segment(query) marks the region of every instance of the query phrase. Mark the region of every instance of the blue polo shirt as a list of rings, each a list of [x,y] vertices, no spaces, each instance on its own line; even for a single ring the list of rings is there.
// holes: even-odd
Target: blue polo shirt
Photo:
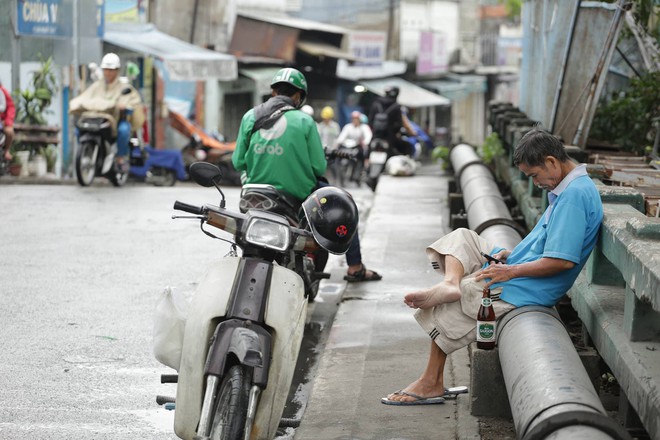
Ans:
[[[495,284],[491,287],[502,287],[500,298],[518,307],[528,305],[554,306],[572,285],[583,267],[597,241],[603,215],[602,205],[599,193],[586,171],[586,165],[579,165],[567,175],[553,191],[548,194],[550,204],[534,228],[513,250],[507,259],[507,264],[514,265],[535,261],[543,257],[557,258],[574,262],[575,266],[571,269],[562,271],[552,276],[544,277],[522,277]]]

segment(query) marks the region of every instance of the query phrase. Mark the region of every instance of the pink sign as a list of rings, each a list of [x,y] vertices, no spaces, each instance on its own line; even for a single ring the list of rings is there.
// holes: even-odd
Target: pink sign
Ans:
[[[422,75],[434,74],[439,73],[443,73],[448,71],[448,56],[446,46],[446,38],[444,33],[425,31],[420,33],[420,42],[416,73]]]

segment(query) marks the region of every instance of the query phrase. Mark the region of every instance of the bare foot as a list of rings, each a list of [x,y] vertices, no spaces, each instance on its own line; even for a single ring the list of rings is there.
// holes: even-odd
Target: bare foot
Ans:
[[[427,289],[409,293],[404,296],[404,301],[409,307],[414,308],[426,309],[434,307],[441,304],[459,301],[461,294],[460,289],[458,285],[443,282],[440,283]]]
[[[423,397],[424,398],[443,396],[444,392],[443,382],[433,385],[423,382],[420,378],[402,390],[403,392]],[[393,401],[413,401],[418,399],[413,396],[405,394],[401,392],[396,392],[388,395],[387,398]]]

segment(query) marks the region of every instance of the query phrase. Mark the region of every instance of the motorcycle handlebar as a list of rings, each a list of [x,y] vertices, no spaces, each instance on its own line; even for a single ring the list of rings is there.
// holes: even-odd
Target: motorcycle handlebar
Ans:
[[[173,208],[176,210],[178,210],[186,212],[193,214],[200,215],[204,214],[204,208],[202,207],[197,206],[178,201],[175,201]]]

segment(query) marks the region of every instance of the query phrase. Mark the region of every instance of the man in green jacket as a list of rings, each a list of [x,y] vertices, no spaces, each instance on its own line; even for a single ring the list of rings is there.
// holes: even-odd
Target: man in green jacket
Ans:
[[[325,154],[315,122],[312,117],[299,110],[304,103],[307,93],[307,81],[301,72],[292,68],[279,69],[271,83],[272,94],[270,99],[250,110],[243,116],[232,159],[235,168],[246,173],[245,183],[269,184],[301,201],[321,185],[318,180],[323,177],[327,166]],[[362,262],[357,232],[346,255],[348,269],[345,278],[348,282],[375,281],[382,278],[377,272],[366,269]]]

